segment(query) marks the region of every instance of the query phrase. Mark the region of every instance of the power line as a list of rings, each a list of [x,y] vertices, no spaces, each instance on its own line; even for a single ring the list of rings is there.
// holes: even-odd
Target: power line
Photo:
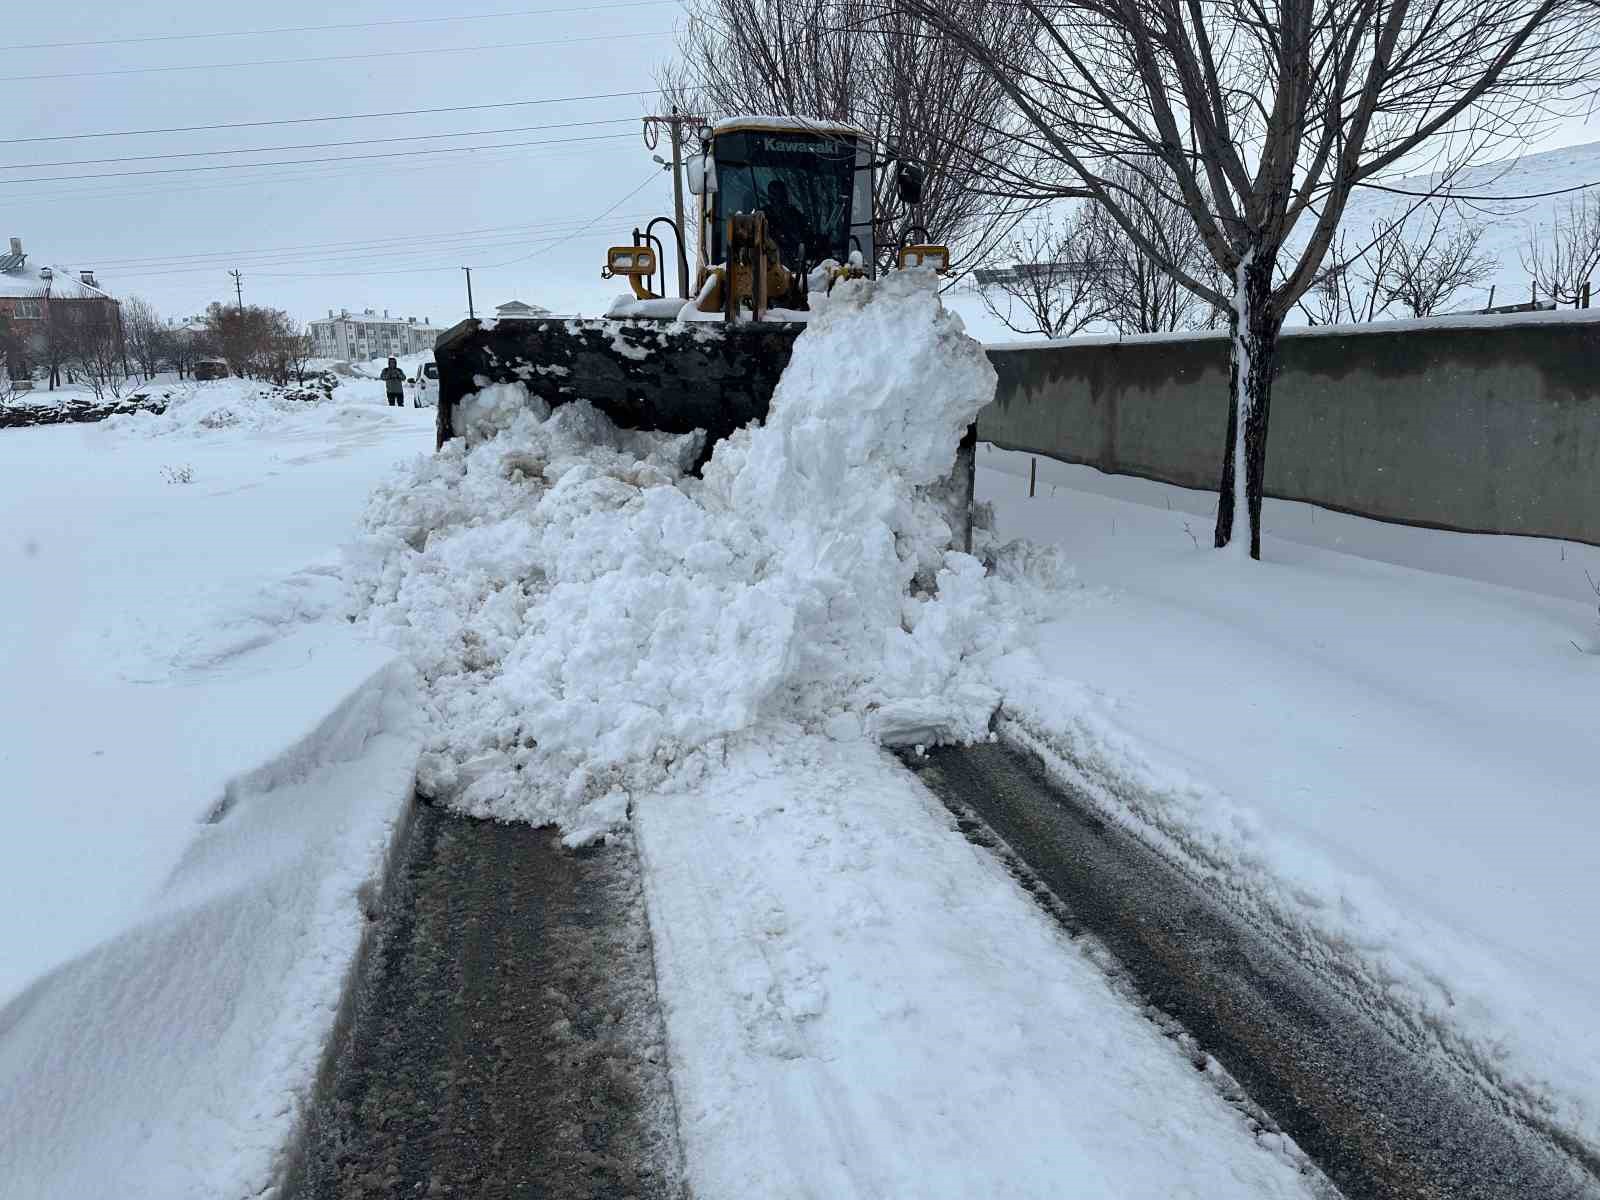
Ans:
[[[533,257],[550,245],[575,238],[606,218],[661,176],[653,168],[643,181],[597,215],[582,220],[578,228],[535,240],[534,249],[516,258],[473,268],[477,270],[494,270],[521,262]],[[459,262],[432,264],[411,264],[405,267],[370,270],[319,272],[306,271],[286,272],[253,271],[254,276],[260,278],[320,278],[386,276],[461,269]],[[119,272],[133,278],[150,278],[165,275],[209,273],[217,269],[215,265],[199,265],[173,270]],[[555,228],[580,220],[573,218],[573,222],[565,221],[544,224],[543,228]]]
[[[446,147],[406,151],[391,151],[368,155],[351,155],[293,160],[277,160],[259,163],[216,164],[117,172],[106,172],[0,180],[0,186],[33,183],[50,183],[70,181],[245,169],[255,169],[323,163],[337,163],[456,153],[469,153],[535,146],[614,140],[630,137],[624,134],[603,134],[569,138],[548,139],[508,143],[500,143],[484,146]]]
[[[374,145],[455,137],[488,136],[521,132],[590,127],[633,123],[640,118],[631,117],[587,121],[550,123],[474,131],[454,131],[442,133],[353,139],[332,142],[285,144],[262,147],[183,152],[27,163],[0,164],[0,170],[18,170],[115,163],[170,160],[174,159],[263,153],[310,149],[336,148],[357,145]]]
[[[168,265],[199,260],[232,260],[240,257],[283,254],[300,251],[366,247],[388,244],[439,240],[555,228],[569,224],[582,224],[583,218],[571,218],[553,222],[533,222],[468,230],[395,235],[381,238],[298,244],[242,250],[195,252],[184,254],[121,259],[79,255],[67,256],[69,261],[80,261],[92,258],[103,267],[112,266]]]
[[[654,181],[660,178],[659,173],[653,168],[642,182],[602,212],[591,219],[580,228],[564,236],[570,238],[587,231],[591,227],[610,215]],[[524,261],[540,252],[536,250],[525,255],[498,263],[478,268],[485,270],[498,269]],[[563,240],[559,238],[551,240]]]
[[[355,265],[374,259],[392,261],[446,253],[456,255],[502,251],[513,246],[525,246],[531,241],[543,244],[546,233],[553,240],[576,236],[587,229],[587,221],[578,228],[570,228],[571,222],[543,225],[536,231],[480,237],[460,236],[436,238],[427,246],[404,244],[329,253],[306,251],[272,257],[253,257],[244,261],[256,274],[273,274],[266,267],[294,268],[301,263],[326,266]],[[112,265],[109,272],[123,278],[144,278],[212,272],[231,260],[220,256],[207,261],[162,263],[127,266]],[[629,214],[635,218],[649,214]]]
[[[154,67],[127,68],[93,71],[76,71],[0,77],[0,82],[16,82],[58,79],[73,79],[191,71],[211,71],[236,68],[382,59],[404,56],[433,55],[519,48],[539,48],[629,38],[669,36],[672,30],[624,33],[608,33],[561,39],[498,43],[478,46],[401,49],[357,54],[203,64],[184,64]]]
[[[447,17],[396,19],[374,21],[243,30],[142,36],[126,38],[65,41],[12,45],[10,50],[23,50],[141,44],[240,37],[263,36],[291,33],[332,31],[441,23],[471,20],[494,19],[595,12],[677,3],[679,0],[626,0],[626,2],[595,6],[584,6],[460,14]]]
[[[190,196],[199,192],[261,187],[276,184],[307,182],[319,183],[357,177],[365,180],[376,176],[414,170],[430,161],[420,157],[416,159],[386,163],[366,163],[302,168],[286,172],[249,175],[241,181],[205,183],[184,182],[184,196]],[[42,201],[147,197],[158,197],[169,204],[173,194],[170,180],[161,186],[150,186],[127,185],[106,187],[83,187],[8,195],[5,199],[13,204]],[[505,150],[454,160],[458,165],[476,167],[527,160],[525,155]],[[542,153],[540,161],[546,163],[577,155],[592,156],[592,148],[580,145],[566,148],[558,148]],[[263,169],[268,164],[250,164]]]
[[[1411,191],[1374,183],[1358,182],[1353,186],[1399,195],[1428,199],[1442,199],[1481,202],[1529,200],[1568,194],[1600,186],[1600,180],[1541,192],[1504,195],[1474,195],[1449,192],[1425,191]]]
[[[182,133],[302,124],[487,110],[657,95],[656,89],[593,94],[469,105],[458,105],[408,110],[249,121],[136,130],[107,131],[0,139],[0,144],[14,144]]]

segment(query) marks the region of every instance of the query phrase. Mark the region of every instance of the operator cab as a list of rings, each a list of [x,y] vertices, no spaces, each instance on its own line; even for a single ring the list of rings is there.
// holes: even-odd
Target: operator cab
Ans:
[[[873,137],[855,126],[807,119],[764,116],[731,118],[699,131],[700,151],[684,160],[687,189],[699,199],[696,212],[698,265],[691,288],[675,299],[654,290],[660,272],[665,293],[666,248],[653,229],[663,222],[676,233],[680,254],[690,239],[671,218],[657,217],[642,230],[634,228],[632,244],[610,246],[602,278],[626,278],[634,295],[614,302],[609,315],[662,320],[682,320],[686,300],[700,313],[721,312],[725,321],[765,320],[769,309],[785,321],[809,307],[808,296],[814,288],[831,289],[840,279],[876,275],[879,264],[875,235],[878,169],[894,164],[894,193],[911,222],[906,234],[919,229],[924,177],[923,165],[894,155],[879,161]],[[948,271],[950,257],[946,246],[906,241],[897,248],[897,265]],[[689,283],[688,263],[680,259],[683,284]]]
[[[825,260],[846,264],[854,250],[869,272],[874,264],[872,140],[863,131],[847,125],[771,118],[738,118],[713,126],[705,148],[701,182],[707,228],[701,242],[711,263],[726,261],[728,217],[737,213],[763,212],[783,266],[801,275]]]

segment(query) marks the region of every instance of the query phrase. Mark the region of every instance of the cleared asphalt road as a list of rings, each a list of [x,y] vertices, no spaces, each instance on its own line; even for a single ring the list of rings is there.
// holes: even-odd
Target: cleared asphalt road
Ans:
[[[1034,763],[1001,744],[940,749],[906,762],[945,803],[969,838],[993,848],[1035,893],[1075,936],[1088,932],[1108,949],[1143,998],[1183,1026],[1350,1199],[1555,1200],[1600,1196],[1600,1177],[1547,1140],[1496,1112],[1484,1094],[1447,1064],[1406,1051],[1132,836],[1109,825],[1046,779]]]
[[[559,1200],[664,1200],[683,1196],[676,1119],[667,1074],[647,925],[631,841],[576,853],[562,850],[552,830],[468,820],[425,807],[419,808],[397,887],[390,897],[355,1015],[300,1146],[284,1195],[305,1198],[399,1197],[548,1198]]]

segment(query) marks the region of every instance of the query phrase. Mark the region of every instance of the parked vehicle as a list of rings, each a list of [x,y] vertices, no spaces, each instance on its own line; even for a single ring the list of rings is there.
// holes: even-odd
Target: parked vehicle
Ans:
[[[438,365],[434,362],[425,362],[419,366],[413,395],[413,406],[418,408],[436,406],[438,397]]]
[[[201,359],[194,364],[192,370],[192,376],[195,381],[208,381],[227,378],[231,374],[225,361],[218,359]]]

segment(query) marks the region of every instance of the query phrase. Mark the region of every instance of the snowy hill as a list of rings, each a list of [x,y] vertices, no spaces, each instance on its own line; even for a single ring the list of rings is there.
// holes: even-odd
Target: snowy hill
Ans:
[[[1481,308],[1487,303],[1489,285],[1494,285],[1496,305],[1530,300],[1530,276],[1521,263],[1530,231],[1537,226],[1549,227],[1570,202],[1581,200],[1581,192],[1530,200],[1459,203],[1445,216],[1446,225],[1468,221],[1486,227],[1479,249],[1499,264],[1498,272],[1481,287],[1458,295],[1450,308]],[[1600,146],[1599,142],[1538,153],[1464,171],[1448,190],[1458,194],[1501,196],[1547,192],[1600,181]],[[1371,189],[1358,189],[1348,205],[1342,227],[1353,239],[1381,219],[1393,219],[1415,200]],[[1426,191],[1432,184],[1432,176],[1420,176],[1408,179],[1384,180],[1385,185],[1409,191]]]

